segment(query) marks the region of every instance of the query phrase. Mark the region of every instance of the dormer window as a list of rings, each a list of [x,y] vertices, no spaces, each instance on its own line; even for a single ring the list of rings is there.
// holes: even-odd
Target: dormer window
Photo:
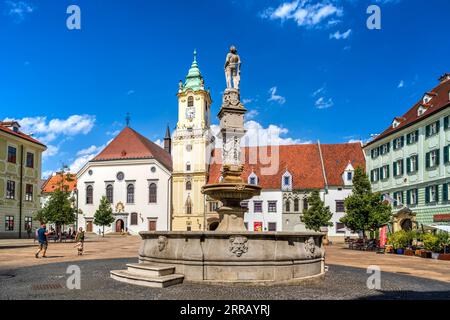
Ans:
[[[347,172],[347,181],[352,181],[353,177],[353,173],[351,172]]]
[[[289,171],[287,171],[283,174],[282,179],[282,190],[285,191],[291,191],[292,189],[292,176]]]
[[[253,172],[249,175],[248,180],[248,184],[254,185],[258,185],[258,178],[254,172]]]
[[[423,103],[426,104],[428,104],[431,100],[432,98],[433,97],[427,94],[423,97]]]
[[[349,162],[343,173],[342,177],[344,184],[344,185],[348,186],[352,185],[352,182],[354,174],[354,168],[350,160]]]
[[[420,106],[418,109],[418,116],[422,116],[426,111],[427,110],[424,106]]]
[[[398,127],[400,124],[400,122],[396,119],[395,119],[392,124],[392,128],[394,128],[394,129]]]

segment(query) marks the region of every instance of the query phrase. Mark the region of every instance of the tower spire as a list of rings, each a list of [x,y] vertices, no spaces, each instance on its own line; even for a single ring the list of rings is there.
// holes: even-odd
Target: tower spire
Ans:
[[[171,135],[170,131],[169,124],[167,124],[166,133],[164,139],[164,148],[167,153],[171,154]]]

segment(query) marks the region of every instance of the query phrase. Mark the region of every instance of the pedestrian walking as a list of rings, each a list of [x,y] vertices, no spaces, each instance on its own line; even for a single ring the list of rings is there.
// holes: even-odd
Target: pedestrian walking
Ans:
[[[47,231],[45,223],[42,223],[40,228],[37,230],[37,236],[39,244],[39,249],[36,253],[34,257],[39,258],[39,254],[43,249],[43,253],[42,257],[45,258],[46,258],[46,253],[48,246],[48,241],[47,237],[50,233]]]
[[[27,235],[29,240],[31,237],[32,229],[30,224],[27,224],[26,229]]]

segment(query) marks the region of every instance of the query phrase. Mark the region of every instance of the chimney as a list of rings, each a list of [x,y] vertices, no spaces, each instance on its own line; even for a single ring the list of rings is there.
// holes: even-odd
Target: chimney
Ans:
[[[439,78],[440,83],[443,83],[449,80],[450,80],[450,73],[446,73]]]
[[[167,125],[166,132],[164,139],[164,149],[167,153],[171,154],[171,136],[170,132],[169,125]]]

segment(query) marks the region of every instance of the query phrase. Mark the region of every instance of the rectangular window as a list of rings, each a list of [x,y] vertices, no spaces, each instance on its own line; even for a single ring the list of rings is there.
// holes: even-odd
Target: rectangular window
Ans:
[[[247,201],[242,201],[241,203],[241,207],[247,209],[248,209],[248,206],[249,202]]]
[[[249,183],[249,184],[256,185],[256,178],[255,177],[251,177]]]
[[[403,148],[404,144],[404,138],[403,136],[398,138],[397,138],[393,140],[393,149],[396,150]]]
[[[385,155],[385,154],[389,153],[389,149],[390,143],[387,143],[381,146],[381,155]]]
[[[425,193],[426,197],[425,201],[427,204],[432,203],[437,203],[439,200],[438,194],[439,188],[437,185],[436,186],[432,186],[426,187]]]
[[[407,135],[407,143],[408,145],[415,144],[418,140],[419,135],[419,131],[417,129],[416,131],[412,132]]]
[[[374,159],[378,157],[379,155],[379,149],[378,147],[371,150],[371,155],[372,159]]]
[[[353,172],[347,172],[347,181],[352,181],[353,176],[352,173]]]
[[[398,177],[403,175],[404,174],[403,159],[399,160],[398,160],[393,164],[394,176]]]
[[[439,154],[440,154],[439,150],[434,150],[426,154],[426,168],[433,168],[439,165],[440,159]]]
[[[407,173],[414,173],[418,171],[418,157],[419,156],[415,155],[410,157],[407,159]]]
[[[14,231],[14,216],[5,216],[5,231]]]
[[[28,228],[32,228],[32,217],[28,216],[26,216],[24,221],[25,223],[26,224],[24,226],[26,231]]]
[[[257,213],[262,213],[262,201],[254,201],[254,212]]]
[[[284,184],[285,186],[289,186],[290,184],[290,177],[286,176],[285,178],[284,176]]]
[[[33,201],[33,185],[31,184],[26,184],[25,201],[29,201],[29,202]]]
[[[444,130],[448,130],[450,127],[450,121],[449,123],[450,116],[446,116],[444,119]],[[450,91],[449,93],[449,101],[450,99]]]
[[[8,180],[7,182],[6,199],[15,199],[15,181]]]
[[[29,152],[27,152],[26,165],[26,167],[30,168],[34,168],[34,154]]]
[[[375,169],[371,171],[371,182],[377,182],[379,179],[379,169]]]
[[[268,225],[268,230],[269,232],[273,232],[277,231],[277,224],[274,222],[269,222]]]
[[[304,198],[303,201],[303,208],[304,212],[306,210],[308,210],[308,202],[307,198]]]
[[[277,211],[277,202],[275,201],[268,201],[268,212],[272,213],[276,213]]]
[[[9,146],[8,147],[8,154],[7,161],[10,163],[16,163],[17,157],[17,149],[15,147]]]
[[[156,231],[157,229],[157,221],[155,220],[149,220],[149,231]],[[188,228],[190,228],[189,226]],[[190,231],[189,229],[188,231]]]
[[[444,147],[444,164],[446,164],[450,163],[450,145]]]
[[[342,200],[336,200],[336,212],[339,213],[345,212],[345,210],[344,201]]]
[[[403,192],[395,192],[394,195],[394,207],[399,207],[403,206]]]
[[[439,121],[437,121],[427,126],[426,127],[426,137],[430,137],[436,135],[439,131]]]
[[[389,179],[389,165],[386,165],[382,167],[380,171],[380,180],[384,180]]]

